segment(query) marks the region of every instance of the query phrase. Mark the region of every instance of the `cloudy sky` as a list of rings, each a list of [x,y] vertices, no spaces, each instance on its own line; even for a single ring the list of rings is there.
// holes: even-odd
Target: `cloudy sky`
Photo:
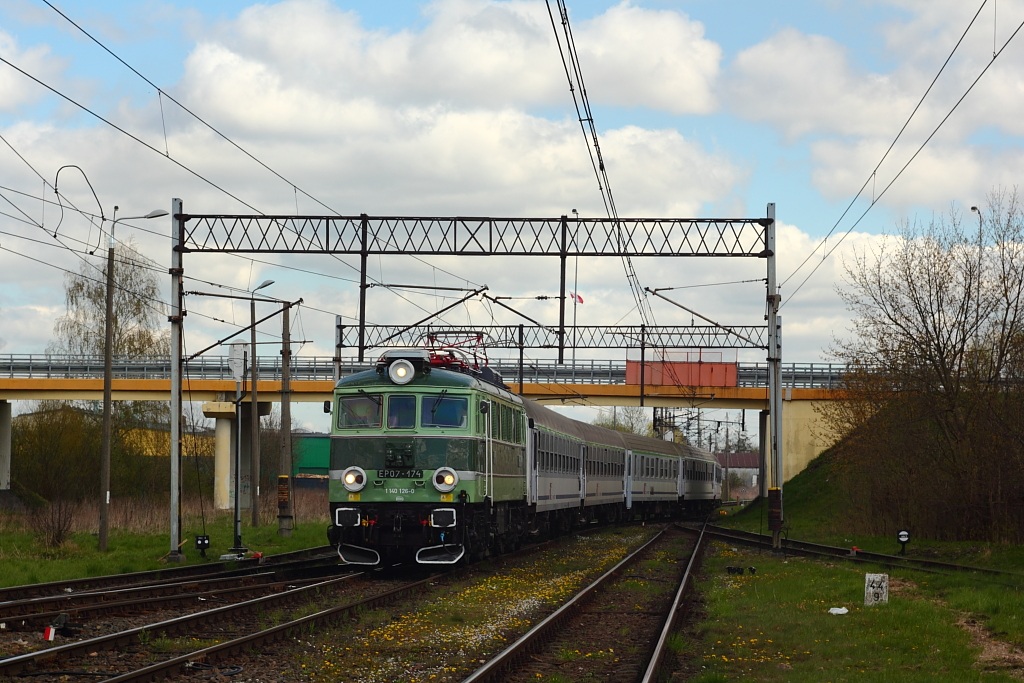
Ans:
[[[64,307],[64,274],[101,266],[112,216],[140,216],[181,197],[188,213],[440,216],[605,216],[604,203],[545,1],[413,0],[158,1],[5,0],[0,12],[0,354],[44,353]],[[827,362],[829,343],[848,334],[848,315],[837,294],[844,256],[876,246],[903,221],[926,221],[951,212],[974,221],[969,208],[1021,178],[1024,39],[1015,34],[1024,19],[1024,3],[1014,0],[790,0],[774,3],[749,0],[567,0],[570,27],[611,188],[620,217],[758,217],[776,203],[785,362]],[[305,302],[292,331],[304,355],[332,356],[335,316],[357,316],[357,261],[297,255],[194,256],[185,258],[186,289],[239,294],[270,278],[269,296]],[[489,292],[537,321],[556,322],[558,287],[557,259],[389,257],[372,260],[370,276],[378,283],[448,288],[487,285]],[[639,282],[724,325],[763,325],[765,262],[745,259],[633,259]],[[641,323],[621,260],[595,258],[570,264],[570,286],[585,299],[573,312],[579,325]],[[185,346],[196,350],[248,323],[249,306],[213,297],[188,297]],[[412,323],[452,302],[452,290],[372,288],[368,297],[371,323]],[[117,222],[117,240],[131,240],[165,272],[170,262],[170,218]],[[472,300],[442,318],[458,325],[520,323],[506,310]],[[701,323],[667,302],[651,301],[655,324]],[[267,325],[260,339],[274,340],[275,325]],[[618,351],[584,355],[622,359]]]

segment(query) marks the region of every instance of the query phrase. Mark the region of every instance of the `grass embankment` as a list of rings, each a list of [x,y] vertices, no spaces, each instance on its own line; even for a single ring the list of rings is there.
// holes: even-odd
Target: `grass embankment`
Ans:
[[[835,561],[803,559],[717,543],[705,562],[707,614],[690,652],[703,668],[699,683],[740,680],[800,682],[845,681],[1024,681],[1024,574],[1017,580],[997,579],[974,573],[944,575]],[[893,554],[901,549],[896,539],[845,535],[842,521],[829,506],[828,463],[817,463],[784,487],[785,518],[791,538]],[[906,555],[1015,571],[1024,566],[1024,552],[1020,547],[979,544],[939,544],[911,538]],[[766,513],[758,506],[717,520],[735,528],[766,532]],[[865,573],[887,573],[889,582],[888,604],[865,606]],[[744,574],[729,573],[727,567],[744,567]],[[846,614],[831,614],[830,608],[847,608]]]
[[[40,534],[31,529],[41,523],[31,519],[32,511],[0,511],[0,587],[15,586],[71,579],[159,569],[169,566],[166,560],[170,550],[169,508],[144,502],[116,501],[111,505],[107,551],[98,550],[98,507],[87,505],[76,507],[70,537],[60,547],[49,548],[40,542]],[[242,516],[242,543],[249,551],[272,554],[326,545],[327,509],[326,493],[303,492],[295,497],[295,520],[291,537],[279,536],[276,507],[264,506],[258,527],[251,526],[251,513],[247,509]],[[231,511],[212,512],[186,503],[183,507],[180,538],[185,562],[171,565],[196,564],[216,561],[234,545],[234,517]],[[194,545],[195,535],[210,535],[210,546],[204,559]]]

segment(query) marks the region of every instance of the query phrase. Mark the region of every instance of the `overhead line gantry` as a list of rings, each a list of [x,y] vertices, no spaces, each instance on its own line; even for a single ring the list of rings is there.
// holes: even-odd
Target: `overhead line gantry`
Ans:
[[[367,329],[390,341],[408,341],[398,327],[366,326],[367,258],[377,255],[556,256],[560,259],[559,318],[557,326],[530,329],[531,344],[550,349],[557,339],[558,359],[562,363],[566,340],[565,314],[567,259],[571,257],[720,257],[761,258],[766,260],[766,328],[742,327],[745,339],[730,333],[741,328],[723,328],[709,337],[703,331],[683,332],[681,328],[640,327],[636,340],[657,339],[664,348],[691,348],[693,343],[732,341],[718,347],[765,348],[769,365],[770,448],[773,490],[777,492],[771,523],[777,547],[782,523],[781,492],[781,346],[778,316],[781,296],[778,292],[775,259],[775,205],[770,203],[764,218],[581,218],[575,215],[545,218],[345,216],[187,214],[180,199],[172,200],[174,231],[172,238],[172,368],[180,368],[181,348],[183,253],[298,253],[360,256],[359,324],[356,343],[361,361],[367,347]],[[583,333],[573,330],[571,340],[577,348],[612,348],[602,344],[622,344],[627,335],[613,328],[591,328]],[[175,418],[180,414],[180,391],[177,406],[172,405],[172,478],[175,473]],[[519,348],[526,344],[526,326],[515,327]],[[511,333],[506,328],[498,337],[508,342]],[[172,544],[178,540],[172,530]]]

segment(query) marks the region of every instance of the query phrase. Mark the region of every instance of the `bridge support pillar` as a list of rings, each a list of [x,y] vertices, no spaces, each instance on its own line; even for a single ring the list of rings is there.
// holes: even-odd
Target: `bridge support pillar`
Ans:
[[[237,416],[234,402],[212,402],[203,404],[203,416],[215,419],[214,480],[214,507],[218,510],[230,510],[234,508],[235,484],[235,473],[238,438]],[[241,451],[240,458],[240,490],[239,505],[241,509],[251,509],[253,492],[251,446],[251,403],[245,402],[242,407]],[[259,402],[258,412],[261,417],[270,414],[271,402]]]
[[[10,490],[11,486],[12,431],[12,407],[10,401],[0,400],[0,490]]]

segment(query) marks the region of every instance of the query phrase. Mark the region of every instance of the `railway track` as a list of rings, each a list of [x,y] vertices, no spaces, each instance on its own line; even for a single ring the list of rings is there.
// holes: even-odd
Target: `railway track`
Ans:
[[[378,578],[368,581],[363,573],[346,573],[342,575],[299,586],[291,586],[279,592],[160,621],[131,627],[101,636],[68,643],[31,653],[0,659],[0,677],[31,676],[35,682],[59,681],[78,676],[113,681],[148,681],[175,676],[216,661],[220,658],[348,617],[360,610],[376,607],[414,592],[430,579],[398,583]]]
[[[503,682],[520,683],[553,677],[573,680],[658,681],[675,665],[669,654],[671,638],[688,596],[687,591],[703,547],[703,538],[693,542],[669,526],[571,598],[561,607],[465,679],[465,683]]]
[[[790,539],[783,539],[781,549],[776,551],[772,546],[771,536],[709,525],[704,532],[710,539],[739,544],[772,552],[778,552],[809,557],[841,559],[852,562],[872,564],[892,568],[901,568],[934,573],[974,573],[988,581],[1017,587],[1024,586],[1024,573],[1007,571],[998,569],[959,564],[922,558],[873,552],[847,547],[840,547]]]
[[[241,559],[165,568],[157,570],[82,578],[60,581],[0,588],[0,608],[9,603],[35,597],[65,596],[88,592],[109,590],[117,587],[152,586],[162,583],[182,582],[188,579],[219,576],[240,576],[293,566],[301,566],[308,561],[320,559],[337,559],[336,551],[330,545],[273,555],[246,557]]]
[[[303,571],[296,569],[285,573],[269,571],[237,577],[221,577],[165,583],[154,586],[139,586],[103,591],[90,591],[73,595],[55,596],[8,602],[0,606],[0,623],[8,634],[40,632],[47,626],[58,626],[63,638],[89,631],[97,618],[106,621],[115,617],[130,617],[173,610],[188,611],[207,609],[211,606],[284,591],[338,574],[338,565],[334,566],[322,565],[310,567]],[[47,642],[36,641],[41,649]]]
[[[320,664],[329,659],[334,668],[320,676],[326,679],[353,680],[369,674],[368,661],[388,662],[379,680],[424,680],[400,672],[448,671],[466,675],[529,629],[529,621],[540,619],[566,600],[533,605],[542,584],[563,581],[585,568],[590,581],[606,571],[630,548],[646,541],[656,530],[652,527],[584,532],[580,537],[539,544],[528,551],[424,579],[397,581],[376,571],[373,575],[330,578],[301,585],[266,585],[263,589],[276,592],[234,605],[210,606],[210,599],[195,614],[181,615],[182,606],[169,608],[165,619],[126,619],[122,628],[103,636],[52,645],[45,651],[0,659],[0,680],[28,677],[40,683],[62,680],[144,681],[181,677],[218,678],[244,671],[238,680],[259,681],[301,680],[303,663]],[[693,542],[670,527],[668,534],[685,547],[666,554],[664,539],[647,551],[660,559],[647,561],[636,555],[632,569],[620,570],[621,588],[606,594],[605,600],[620,603],[620,610],[587,610],[582,618],[592,622],[603,612],[613,623],[598,628],[615,636],[620,668],[636,675],[652,662],[651,643],[659,642],[659,651],[664,652],[669,627],[668,606],[679,602],[673,595]],[[603,563],[601,550],[584,563],[574,562],[565,576],[546,571],[514,589],[511,585],[522,573],[555,566],[562,558],[579,554],[590,558],[590,548],[620,548]],[[632,645],[616,633],[628,612]],[[477,609],[496,614],[478,626],[472,625]],[[653,566],[672,567],[672,577],[655,576]],[[656,590],[656,605],[633,606]],[[523,608],[526,626],[519,617],[502,616]],[[371,661],[354,655],[379,650]],[[484,632],[493,636],[473,643]],[[622,540],[599,540],[599,534]],[[453,635],[460,644],[452,651]]]
[[[187,571],[145,572],[5,589],[0,604],[0,653],[19,654],[51,648],[57,643],[81,640],[110,632],[127,619],[138,620],[147,614],[182,614],[272,593],[307,584],[338,573],[337,556],[321,548],[276,556],[262,565],[258,559],[241,563],[227,562],[191,568]],[[41,637],[47,625],[55,628],[51,639]]]

